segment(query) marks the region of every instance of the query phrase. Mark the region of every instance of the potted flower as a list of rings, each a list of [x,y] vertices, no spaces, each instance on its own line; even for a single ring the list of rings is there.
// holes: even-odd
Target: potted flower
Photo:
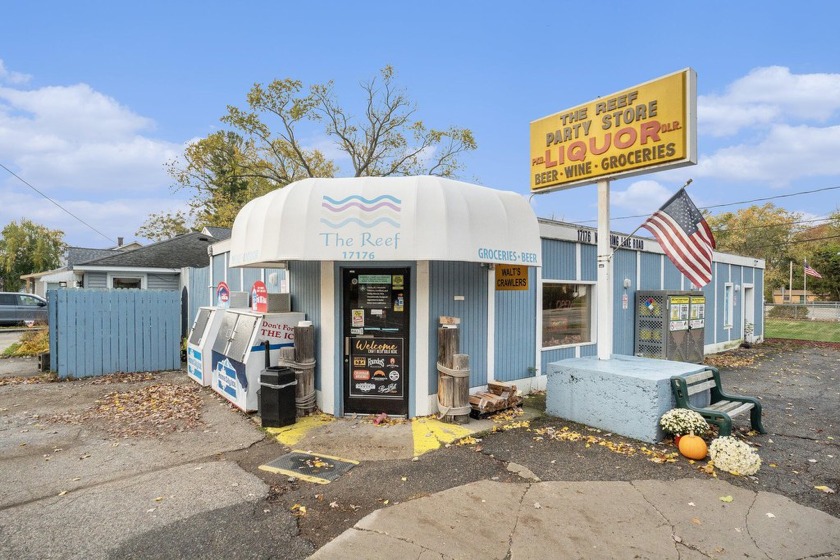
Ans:
[[[674,408],[664,413],[660,419],[660,426],[665,432],[673,437],[675,444],[678,444],[681,436],[689,434],[694,435],[700,435],[705,433],[708,429],[708,424],[701,414],[693,410],[682,408]]]
[[[709,448],[709,452],[713,465],[736,476],[747,475],[753,475],[759,471],[761,464],[761,459],[751,446],[731,436],[725,436],[714,439]]]

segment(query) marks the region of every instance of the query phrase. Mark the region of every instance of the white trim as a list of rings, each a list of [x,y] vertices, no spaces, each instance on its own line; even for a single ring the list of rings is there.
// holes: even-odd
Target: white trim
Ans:
[[[320,265],[320,282],[321,286],[320,303],[321,326],[320,331],[320,356],[321,390],[319,408],[324,411],[336,415],[340,414],[336,403],[341,399],[336,399],[336,391],[337,381],[341,381],[342,373],[335,371],[336,348],[335,329],[336,314],[335,273],[333,261],[322,261]]]
[[[487,274],[488,280],[487,294],[488,298],[487,309],[487,364],[486,368],[487,376],[487,382],[495,381],[495,280],[495,271],[492,267],[488,266]]]
[[[114,289],[113,283],[114,278],[124,279],[139,279],[141,283],[140,289],[147,290],[147,275],[145,274],[112,273],[110,271],[107,275],[106,288],[110,289]]]
[[[542,368],[542,333],[543,323],[542,316],[543,290],[542,267],[538,267],[534,269],[537,276],[536,281],[536,301],[535,316],[536,320],[535,353],[535,361],[536,377],[540,377],[543,375]]]
[[[596,332],[593,332],[597,318],[597,302],[595,298],[598,283],[590,281],[559,280],[553,279],[542,279],[540,283],[540,290],[537,298],[539,307],[537,313],[538,318],[537,322],[539,329],[536,338],[540,353],[552,350],[571,348],[577,348],[576,354],[579,356],[579,347],[586,345],[592,345],[597,344],[596,337]],[[559,345],[547,347],[542,347],[543,336],[542,327],[542,293],[545,284],[562,284],[585,285],[593,288],[590,293],[590,341],[573,344]]]
[[[75,272],[104,272],[109,273],[113,272],[138,274],[145,273],[181,273],[181,268],[164,268],[142,267],[133,267],[127,266],[119,267],[97,266],[93,266],[75,265],[72,270]]]
[[[414,381],[415,393],[415,416],[426,416],[437,410],[437,401],[436,394],[434,400],[428,399],[428,392],[430,371],[429,354],[429,336],[421,333],[429,333],[430,325],[429,313],[430,309],[429,276],[430,266],[428,261],[416,261],[415,300],[414,304],[416,323],[411,342],[414,348],[415,362],[415,377]]]
[[[729,331],[729,339],[731,340],[732,329],[734,328],[734,303],[735,297],[734,282],[728,281],[724,283],[723,305],[724,309],[723,324],[723,328]],[[727,298],[727,288],[729,288],[729,298]],[[727,318],[729,321],[727,324]]]

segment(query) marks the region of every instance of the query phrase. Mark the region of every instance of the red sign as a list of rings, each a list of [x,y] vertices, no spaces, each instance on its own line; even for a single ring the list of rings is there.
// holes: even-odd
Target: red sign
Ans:
[[[267,297],[268,295],[266,285],[261,281],[257,281],[252,285],[251,296],[251,310],[258,313],[266,313],[268,310],[268,304]]]

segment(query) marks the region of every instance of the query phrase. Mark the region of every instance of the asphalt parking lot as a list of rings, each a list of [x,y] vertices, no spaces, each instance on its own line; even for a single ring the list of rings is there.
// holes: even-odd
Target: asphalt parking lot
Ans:
[[[372,512],[476,481],[626,481],[718,478],[745,489],[782,494],[795,502],[840,517],[838,494],[818,489],[840,490],[838,406],[840,402],[840,350],[836,346],[773,342],[708,358],[721,369],[725,388],[762,399],[767,435],[748,434],[748,422],[737,421],[738,435],[756,447],[764,465],[755,477],[737,477],[673,455],[674,449],[667,441],[654,447],[555,418],[540,416],[525,420],[512,415],[494,429],[415,457],[367,459],[331,484],[317,485],[258,469],[291,449],[265,434],[254,421],[211,393],[192,384],[183,372],[111,376],[107,379],[51,383],[30,369],[25,376],[15,375],[33,363],[0,360],[0,482],[8,490],[0,501],[0,556],[21,558],[82,557],[162,557],[303,558],[332,540]],[[396,420],[374,427],[370,418],[337,419],[346,430],[368,434],[367,448],[387,447],[406,422]],[[532,411],[541,409],[544,397],[536,395],[526,399]]]

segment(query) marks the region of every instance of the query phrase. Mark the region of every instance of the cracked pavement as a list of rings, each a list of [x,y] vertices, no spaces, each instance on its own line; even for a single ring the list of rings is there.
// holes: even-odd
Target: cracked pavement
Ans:
[[[826,557],[840,550],[840,520],[771,493],[745,490],[719,480],[686,479],[671,481],[544,482],[512,484],[490,481],[479,481],[371,513],[314,554],[312,560],[361,558],[443,560],[462,558],[508,559],[549,557],[554,553],[565,558],[657,558],[661,559],[722,558],[766,558],[775,560]],[[726,495],[733,499],[728,503],[719,500]]]

